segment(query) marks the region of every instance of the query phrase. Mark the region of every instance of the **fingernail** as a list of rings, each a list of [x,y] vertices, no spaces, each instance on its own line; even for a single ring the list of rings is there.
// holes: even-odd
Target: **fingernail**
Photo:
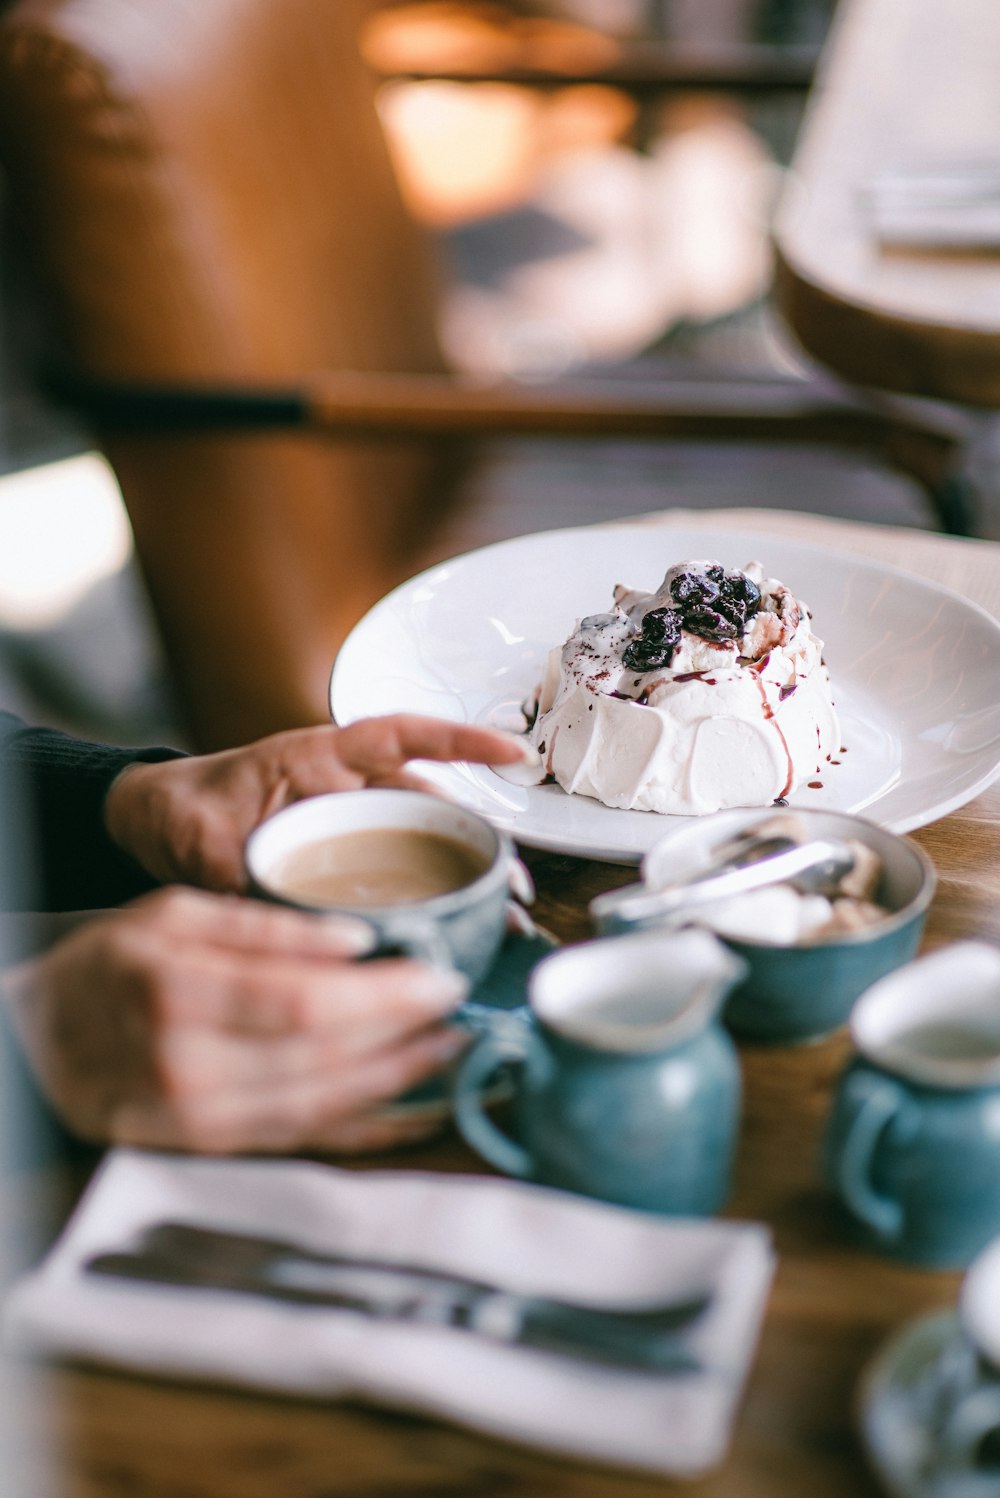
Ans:
[[[417,999],[432,1005],[443,1013],[451,1012],[467,998],[470,988],[469,978],[459,972],[422,964],[414,970],[412,989]]]
[[[535,747],[528,740],[512,735],[504,735],[518,748],[520,761],[502,764],[492,764],[488,767],[496,774],[508,782],[516,785],[529,786],[540,783],[545,777],[546,773],[542,759]]]
[[[503,731],[503,735],[506,740],[518,749],[521,758],[527,764],[535,766],[542,764],[541,758],[536,748],[524,735]]]
[[[374,928],[363,920],[337,915],[322,918],[324,932],[330,936],[345,955],[360,956],[369,954],[375,949],[377,938]]]

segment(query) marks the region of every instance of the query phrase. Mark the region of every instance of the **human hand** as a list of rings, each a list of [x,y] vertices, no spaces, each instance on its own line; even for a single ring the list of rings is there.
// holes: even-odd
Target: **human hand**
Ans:
[[[317,794],[379,786],[430,788],[405,767],[413,759],[514,764],[538,757],[527,742],[507,733],[418,716],[401,714],[361,720],[345,728],[320,727],[280,733],[239,749],[151,764],[138,763],[127,768],[113,783],[105,803],[105,822],[113,840],[162,883],[180,881],[219,891],[239,891],[247,886],[242,854],[247,836],[262,820],[294,801]]]
[[[352,920],[324,919],[247,900],[170,888],[88,922],[45,954],[0,975],[0,994],[41,1086],[70,1129],[93,1141],[211,1153],[373,1150],[423,1137],[435,1126],[404,1115],[393,1119],[380,1112],[385,1103],[436,1072],[461,1051],[468,1037],[444,1023],[467,989],[460,976],[405,959],[352,961],[371,941],[366,927]]]

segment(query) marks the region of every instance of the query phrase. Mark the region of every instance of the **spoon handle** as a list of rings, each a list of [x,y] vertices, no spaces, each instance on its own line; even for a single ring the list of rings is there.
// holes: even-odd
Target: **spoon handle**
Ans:
[[[815,868],[836,863],[841,850],[830,842],[814,840],[740,866],[706,874],[687,882],[652,891],[645,884],[635,884],[600,895],[590,903],[590,914],[601,931],[660,921],[685,911],[690,907],[725,899],[774,884],[792,880]]]

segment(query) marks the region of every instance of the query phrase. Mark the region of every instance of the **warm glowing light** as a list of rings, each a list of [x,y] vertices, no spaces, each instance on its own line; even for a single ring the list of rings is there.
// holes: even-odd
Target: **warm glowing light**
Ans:
[[[380,92],[379,107],[403,188],[415,209],[423,216],[437,222],[499,211],[516,201],[523,192],[525,178],[533,178],[533,137],[543,101],[526,90],[484,84],[473,87],[447,83],[389,86]]]
[[[0,481],[0,624],[24,628],[48,627],[67,613],[95,583],[123,568],[132,554],[132,538],[118,486],[109,465],[98,455],[92,453],[4,476]]]

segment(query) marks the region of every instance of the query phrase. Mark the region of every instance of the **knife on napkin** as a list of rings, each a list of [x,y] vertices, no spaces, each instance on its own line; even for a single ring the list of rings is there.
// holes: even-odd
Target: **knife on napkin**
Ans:
[[[315,1253],[290,1242],[211,1229],[183,1222],[161,1222],[148,1227],[129,1249],[92,1255],[84,1266],[91,1273],[167,1285],[228,1291],[303,1304],[345,1309],[377,1318],[446,1326],[501,1342],[622,1367],[659,1373],[690,1373],[702,1367],[697,1357],[684,1345],[682,1334],[703,1315],[711,1301],[711,1293],[694,1293],[672,1302],[626,1309],[583,1305],[547,1297],[522,1295],[481,1281],[410,1266]]]

